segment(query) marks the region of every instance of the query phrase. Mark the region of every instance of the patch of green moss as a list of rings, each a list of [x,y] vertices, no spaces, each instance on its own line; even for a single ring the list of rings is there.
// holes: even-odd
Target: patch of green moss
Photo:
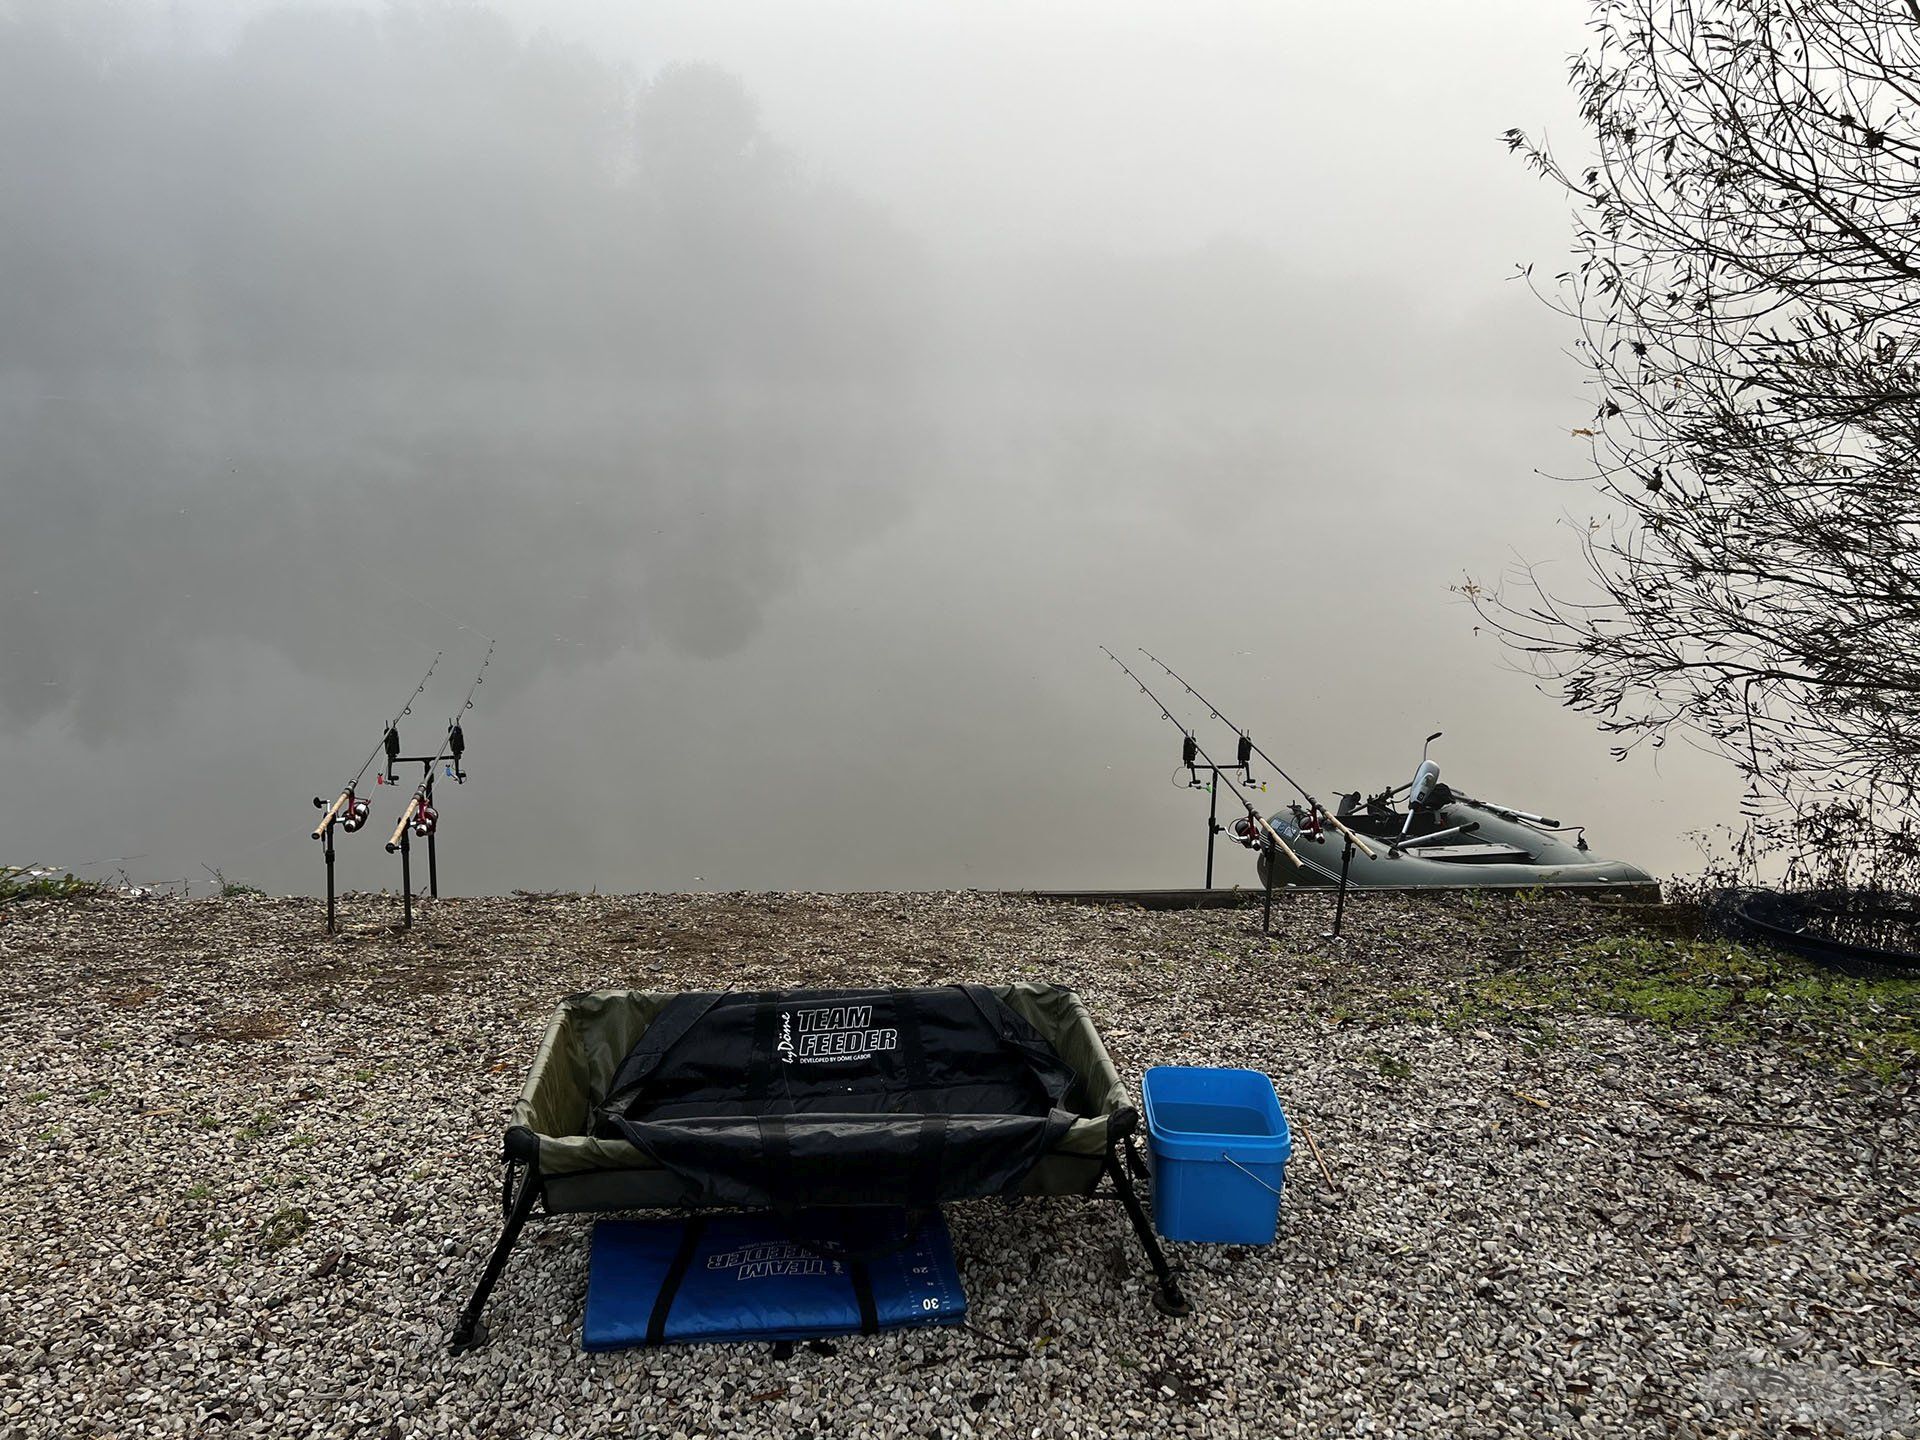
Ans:
[[[1405,1059],[1385,1051],[1375,1051],[1372,1057],[1376,1066],[1382,1075],[1390,1079],[1404,1079],[1412,1075],[1413,1065]]]
[[[1510,1022],[1559,1012],[1608,1014],[1663,1028],[1696,1032],[1735,1045],[1768,1038],[1816,1063],[1888,1078],[1920,1066],[1920,979],[1865,980],[1840,976],[1792,956],[1709,937],[1683,939],[1628,933],[1596,940],[1506,973],[1467,982],[1454,1014]]]

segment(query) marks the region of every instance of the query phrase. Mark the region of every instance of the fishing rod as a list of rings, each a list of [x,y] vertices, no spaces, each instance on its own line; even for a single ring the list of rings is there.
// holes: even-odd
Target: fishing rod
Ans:
[[[336,857],[333,836],[336,826],[350,834],[359,830],[370,816],[371,803],[357,795],[357,787],[367,770],[384,751],[387,763],[382,775],[391,784],[393,765],[399,761],[400,741],[397,729],[399,721],[411,713],[413,703],[424,690],[444,653],[437,650],[435,656],[396,714],[383,728],[381,737],[367,758],[331,804],[319,795],[313,798],[313,805],[326,813],[311,833],[312,839],[323,841],[327,878],[327,931],[334,931],[336,914],[335,870]]]
[[[1126,664],[1103,644],[1101,649],[1182,734],[1182,761],[1192,773],[1202,764],[1214,774],[1213,794],[1217,802],[1220,772],[1241,766],[1223,766],[1213,761],[1192,732]],[[1283,853],[1297,866],[1300,862],[1296,853],[1249,801],[1236,790],[1232,791],[1246,811],[1251,833],[1263,835],[1269,845]],[[1211,878],[1211,850],[1213,835],[1220,828],[1211,816],[1209,822],[1209,883]]]
[[[424,690],[443,653],[437,651],[432,661],[393,719],[383,727],[381,739],[330,806],[322,797],[314,797],[314,806],[327,812],[320,823],[312,832],[312,839],[321,840],[327,828],[337,820],[341,828],[351,833],[364,824],[369,812],[366,801],[356,802],[356,787],[383,748],[388,758],[388,775],[399,757],[400,744],[397,729],[398,721],[411,713],[412,703]]]
[[[449,721],[446,735],[439,750],[432,757],[407,757],[420,760],[425,768],[422,781],[403,810],[401,819],[385,848],[390,854],[399,849],[409,825],[422,838],[430,837],[436,828],[437,816],[430,803],[436,768],[451,754],[453,764],[447,773],[459,783],[464,783],[466,776],[461,764],[466,744],[461,722],[465,712],[473,707],[473,698],[482,682],[494,648],[491,641],[479,671],[455,717]]]
[[[1209,711],[1215,719],[1239,732],[1243,747],[1249,747],[1263,759],[1306,800],[1309,807],[1308,819],[1315,839],[1319,838],[1318,824],[1325,823],[1342,835],[1344,840],[1333,924],[1328,936],[1336,940],[1340,936],[1353,853],[1357,847],[1370,860],[1378,858],[1375,850],[1335,814],[1327,809],[1264,751],[1251,741],[1250,732],[1236,726],[1217,708],[1168,665],[1142,647],[1142,651]],[[1250,826],[1243,842],[1251,847],[1255,838]],[[1271,903],[1271,886],[1269,882],[1268,897],[1269,908]]]
[[[1377,856],[1365,840],[1354,832],[1323,805],[1268,754],[1252,740],[1249,732],[1236,725],[1187,681],[1163,661],[1141,646],[1141,652],[1179,684],[1217,720],[1238,733],[1243,755],[1249,751],[1260,756],[1279,776],[1295,789],[1308,804],[1312,813],[1322,818],[1371,859]]]
[[[438,750],[432,756],[398,757],[410,763],[416,760],[423,765],[422,779],[402,811],[401,818],[385,847],[388,853],[402,853],[404,922],[409,929],[412,922],[412,903],[410,857],[410,835],[428,840],[429,874],[429,893],[437,899],[437,811],[431,803],[437,770],[448,760],[446,775],[463,785],[467,777],[462,762],[466,744],[462,722],[467,711],[473,708],[475,694],[483,682],[495,645],[491,640],[467,695],[448,723],[447,732]]]

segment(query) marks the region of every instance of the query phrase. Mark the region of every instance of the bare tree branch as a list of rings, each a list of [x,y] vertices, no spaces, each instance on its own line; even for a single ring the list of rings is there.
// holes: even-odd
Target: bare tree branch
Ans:
[[[1492,588],[1462,586],[1483,617],[1570,706],[1595,716],[1622,754],[1680,731],[1734,763],[1749,781],[1747,808],[1803,869],[1814,857],[1859,873],[1920,875],[1914,821],[1920,797],[1920,322],[1920,0],[1596,0],[1589,47],[1571,69],[1595,155],[1578,168],[1514,130],[1505,143],[1578,202],[1572,263],[1544,296],[1580,328],[1575,352],[1595,391],[1591,479],[1611,511],[1579,530],[1591,591],[1552,597],[1531,571]]]

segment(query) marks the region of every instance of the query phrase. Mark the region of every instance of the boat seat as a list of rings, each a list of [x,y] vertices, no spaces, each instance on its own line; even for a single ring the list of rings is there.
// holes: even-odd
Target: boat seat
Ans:
[[[1490,864],[1533,863],[1533,853],[1512,846],[1488,844],[1476,844],[1469,842],[1449,845],[1440,844],[1417,847],[1404,852],[1410,856],[1451,863],[1470,864]]]

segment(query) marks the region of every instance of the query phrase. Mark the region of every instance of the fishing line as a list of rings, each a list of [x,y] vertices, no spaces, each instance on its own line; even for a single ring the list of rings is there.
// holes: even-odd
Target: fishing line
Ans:
[[[364,575],[414,603],[423,606],[461,631],[471,631],[489,642],[489,654],[495,638],[475,625],[469,625],[401,585],[389,577],[377,575],[366,566],[365,562],[356,557],[355,563]]]
[[[313,830],[311,838],[320,839],[327,827],[337,819],[349,833],[358,829],[368,816],[367,802],[356,798],[356,787],[366,771],[384,750],[389,758],[389,773],[399,754],[398,722],[412,712],[412,704],[424,690],[443,653],[437,650],[427,669],[393,718],[383,726],[381,738],[351,779],[346,784],[330,808],[317,796],[314,805],[328,812],[320,825]]]
[[[498,639],[477,626],[463,622],[431,602],[389,579],[375,575],[361,562],[356,561],[362,572],[402,597],[426,608],[463,631],[470,631],[493,644]],[[554,644],[571,650],[591,649],[592,642],[555,634],[538,643]]]
[[[1365,840],[1353,831],[1336,815],[1329,811],[1252,740],[1250,733],[1232,724],[1223,713],[1160,659],[1141,648],[1141,652],[1162,669],[1208,710],[1215,719],[1238,733],[1241,759],[1243,766],[1250,753],[1259,755],[1275,772],[1298,792],[1310,807],[1309,817],[1316,828],[1322,818],[1368,857],[1373,858],[1374,852]]]
[[[1139,651],[1176,681],[1218,721],[1235,730],[1239,738],[1243,763],[1248,752],[1259,755],[1278,775],[1296,790],[1313,809],[1324,812],[1324,807],[1268,754],[1251,740],[1250,733],[1234,725],[1225,715],[1168,665],[1143,647]]]
[[[1190,753],[1217,776],[1222,768],[1214,762],[1192,733],[1136,674],[1107,647],[1103,645],[1099,648],[1122,670],[1160,711],[1166,719],[1181,731],[1183,739],[1183,761]],[[1287,843],[1235,786],[1229,789],[1246,812],[1250,826],[1250,835],[1263,836],[1267,842],[1298,864],[1298,857]]]

